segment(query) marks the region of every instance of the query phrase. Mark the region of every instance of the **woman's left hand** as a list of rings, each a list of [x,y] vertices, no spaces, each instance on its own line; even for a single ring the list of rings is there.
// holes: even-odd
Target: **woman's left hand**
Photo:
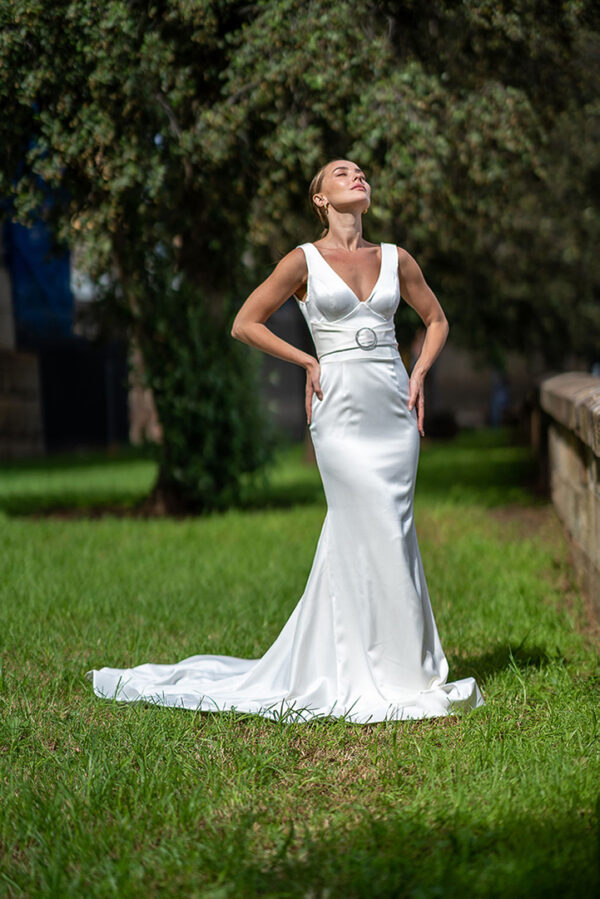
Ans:
[[[412,410],[416,405],[418,429],[422,437],[424,437],[424,377],[417,372],[413,372],[410,377],[409,382],[409,394],[408,409]]]

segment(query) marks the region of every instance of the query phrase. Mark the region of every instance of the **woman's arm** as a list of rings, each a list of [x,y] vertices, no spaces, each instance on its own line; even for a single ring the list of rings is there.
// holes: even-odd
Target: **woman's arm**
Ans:
[[[273,271],[248,297],[236,315],[231,332],[233,337],[278,358],[303,366],[307,372],[306,399],[307,420],[310,424],[313,392],[322,400],[322,393],[320,385],[320,367],[317,359],[275,335],[265,324],[269,317],[291,296],[302,288],[307,278],[307,270],[305,257],[301,248],[296,248],[282,258]]]
[[[416,260],[405,250],[398,248],[400,290],[402,296],[411,307],[415,309],[423,321],[426,328],[426,334],[421,352],[412,370],[409,383],[410,387],[408,408],[412,409],[416,404],[419,430],[424,437],[424,378],[445,344],[449,330],[449,325],[441,306],[435,295],[428,285]]]

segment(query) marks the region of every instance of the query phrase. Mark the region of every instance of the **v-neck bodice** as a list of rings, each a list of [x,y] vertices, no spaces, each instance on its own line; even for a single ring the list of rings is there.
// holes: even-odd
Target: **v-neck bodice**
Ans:
[[[369,297],[362,302],[355,293],[335,271],[312,243],[300,245],[305,254],[308,272],[306,297],[304,301],[296,299],[309,328],[319,358],[329,361],[349,361],[355,358],[372,361],[392,358],[398,355],[393,319],[400,300],[397,247],[393,244],[382,242],[380,269],[378,278]]]
[[[381,243],[381,258],[379,276],[367,300],[360,300],[356,294],[334,269],[328,263],[317,248],[310,242],[298,246],[305,252],[308,272],[306,299],[297,301],[309,325],[315,321],[340,322],[355,313],[361,308],[368,308],[370,314],[377,319],[391,320],[398,306],[400,299],[397,250],[394,244]]]
[[[311,244],[317,251],[327,266],[332,272],[335,277],[339,279],[342,283],[351,293],[358,302],[369,303],[376,290],[383,271],[384,252],[381,243],[380,246],[380,259],[378,275],[374,285],[369,295],[365,300],[361,300],[356,293],[347,283],[341,275],[340,276],[318,249],[315,244]]]

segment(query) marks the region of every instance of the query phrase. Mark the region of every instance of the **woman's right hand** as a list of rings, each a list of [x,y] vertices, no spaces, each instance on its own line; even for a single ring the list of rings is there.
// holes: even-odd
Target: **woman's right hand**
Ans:
[[[307,425],[310,425],[312,413],[312,398],[315,393],[320,401],[324,397],[320,385],[320,364],[315,358],[307,367],[306,394],[305,399],[305,403],[307,418]]]

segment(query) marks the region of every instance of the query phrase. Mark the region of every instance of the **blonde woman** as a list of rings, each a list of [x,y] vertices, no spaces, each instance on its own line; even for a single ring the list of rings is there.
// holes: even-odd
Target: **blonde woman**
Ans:
[[[357,723],[442,716],[485,704],[475,680],[470,677],[448,683],[449,671],[432,610],[415,531],[413,501],[424,412],[424,378],[446,341],[449,323],[412,255],[391,243],[372,244],[363,238],[362,219],[371,202],[371,190],[364,171],[352,161],[340,159],[327,163],[311,180],[309,199],[324,228],[320,240],[293,248],[246,300],[234,320],[232,336],[306,370],[306,415],[327,500],[327,512],[304,593],[275,642],[259,660],[199,655],[172,665],[147,665],[128,670],[106,669],[92,673],[97,694],[209,710],[233,709],[301,722],[319,716],[343,717]],[[409,379],[398,350],[392,318],[402,297],[419,313],[427,332]],[[265,322],[293,294],[314,338],[316,356],[304,352],[271,333]]]

